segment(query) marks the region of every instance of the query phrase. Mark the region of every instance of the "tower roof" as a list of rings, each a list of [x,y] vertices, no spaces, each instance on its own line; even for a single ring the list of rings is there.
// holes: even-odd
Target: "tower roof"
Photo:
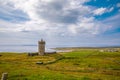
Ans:
[[[43,40],[44,39],[41,39],[41,43]]]
[[[46,42],[42,39],[38,42],[40,43],[44,43]]]

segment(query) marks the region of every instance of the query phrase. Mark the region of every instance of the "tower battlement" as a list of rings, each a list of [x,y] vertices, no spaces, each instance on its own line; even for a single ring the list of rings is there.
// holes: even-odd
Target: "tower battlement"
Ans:
[[[45,44],[45,41],[41,39],[42,40],[37,42],[40,44]]]

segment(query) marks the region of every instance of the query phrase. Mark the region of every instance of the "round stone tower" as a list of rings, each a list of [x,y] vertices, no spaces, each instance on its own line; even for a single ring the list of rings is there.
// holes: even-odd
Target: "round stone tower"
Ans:
[[[45,42],[42,38],[41,41],[38,41],[38,55],[44,55],[45,53]]]

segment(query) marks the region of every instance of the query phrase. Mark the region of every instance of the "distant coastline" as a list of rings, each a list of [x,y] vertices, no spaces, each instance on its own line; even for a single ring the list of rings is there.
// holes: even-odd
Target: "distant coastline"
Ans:
[[[21,45],[0,45],[0,52],[37,52],[38,50],[38,45],[30,44],[23,44]],[[72,46],[68,47],[56,47],[52,46],[54,47],[46,47],[46,51],[50,51],[63,52],[70,52],[72,48],[73,49],[94,49],[107,48],[120,48],[120,46],[105,46],[91,47],[77,47],[79,46],[75,47],[70,47]]]
[[[101,48],[120,48],[120,46],[103,46],[99,47],[61,47],[51,48],[56,50],[59,49],[76,49],[78,48],[81,49],[79,48],[84,49],[94,49],[98,48],[96,49]]]
[[[36,46],[38,45],[34,45],[30,44],[31,45],[27,44],[23,45],[25,44],[21,45],[0,45],[1,46]]]

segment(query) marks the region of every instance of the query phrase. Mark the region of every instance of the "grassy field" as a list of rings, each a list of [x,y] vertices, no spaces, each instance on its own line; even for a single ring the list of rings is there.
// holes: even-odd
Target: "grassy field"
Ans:
[[[72,52],[64,52],[56,54],[49,54],[42,56],[29,56],[25,53],[6,53],[1,52],[0,55],[3,55],[1,56],[0,57],[0,78],[2,74],[2,73],[7,72],[8,74],[8,80],[120,80],[120,51],[118,52],[100,52],[99,49],[81,49],[77,48],[79,49],[72,49]],[[43,64],[36,64],[36,62],[43,62]]]

